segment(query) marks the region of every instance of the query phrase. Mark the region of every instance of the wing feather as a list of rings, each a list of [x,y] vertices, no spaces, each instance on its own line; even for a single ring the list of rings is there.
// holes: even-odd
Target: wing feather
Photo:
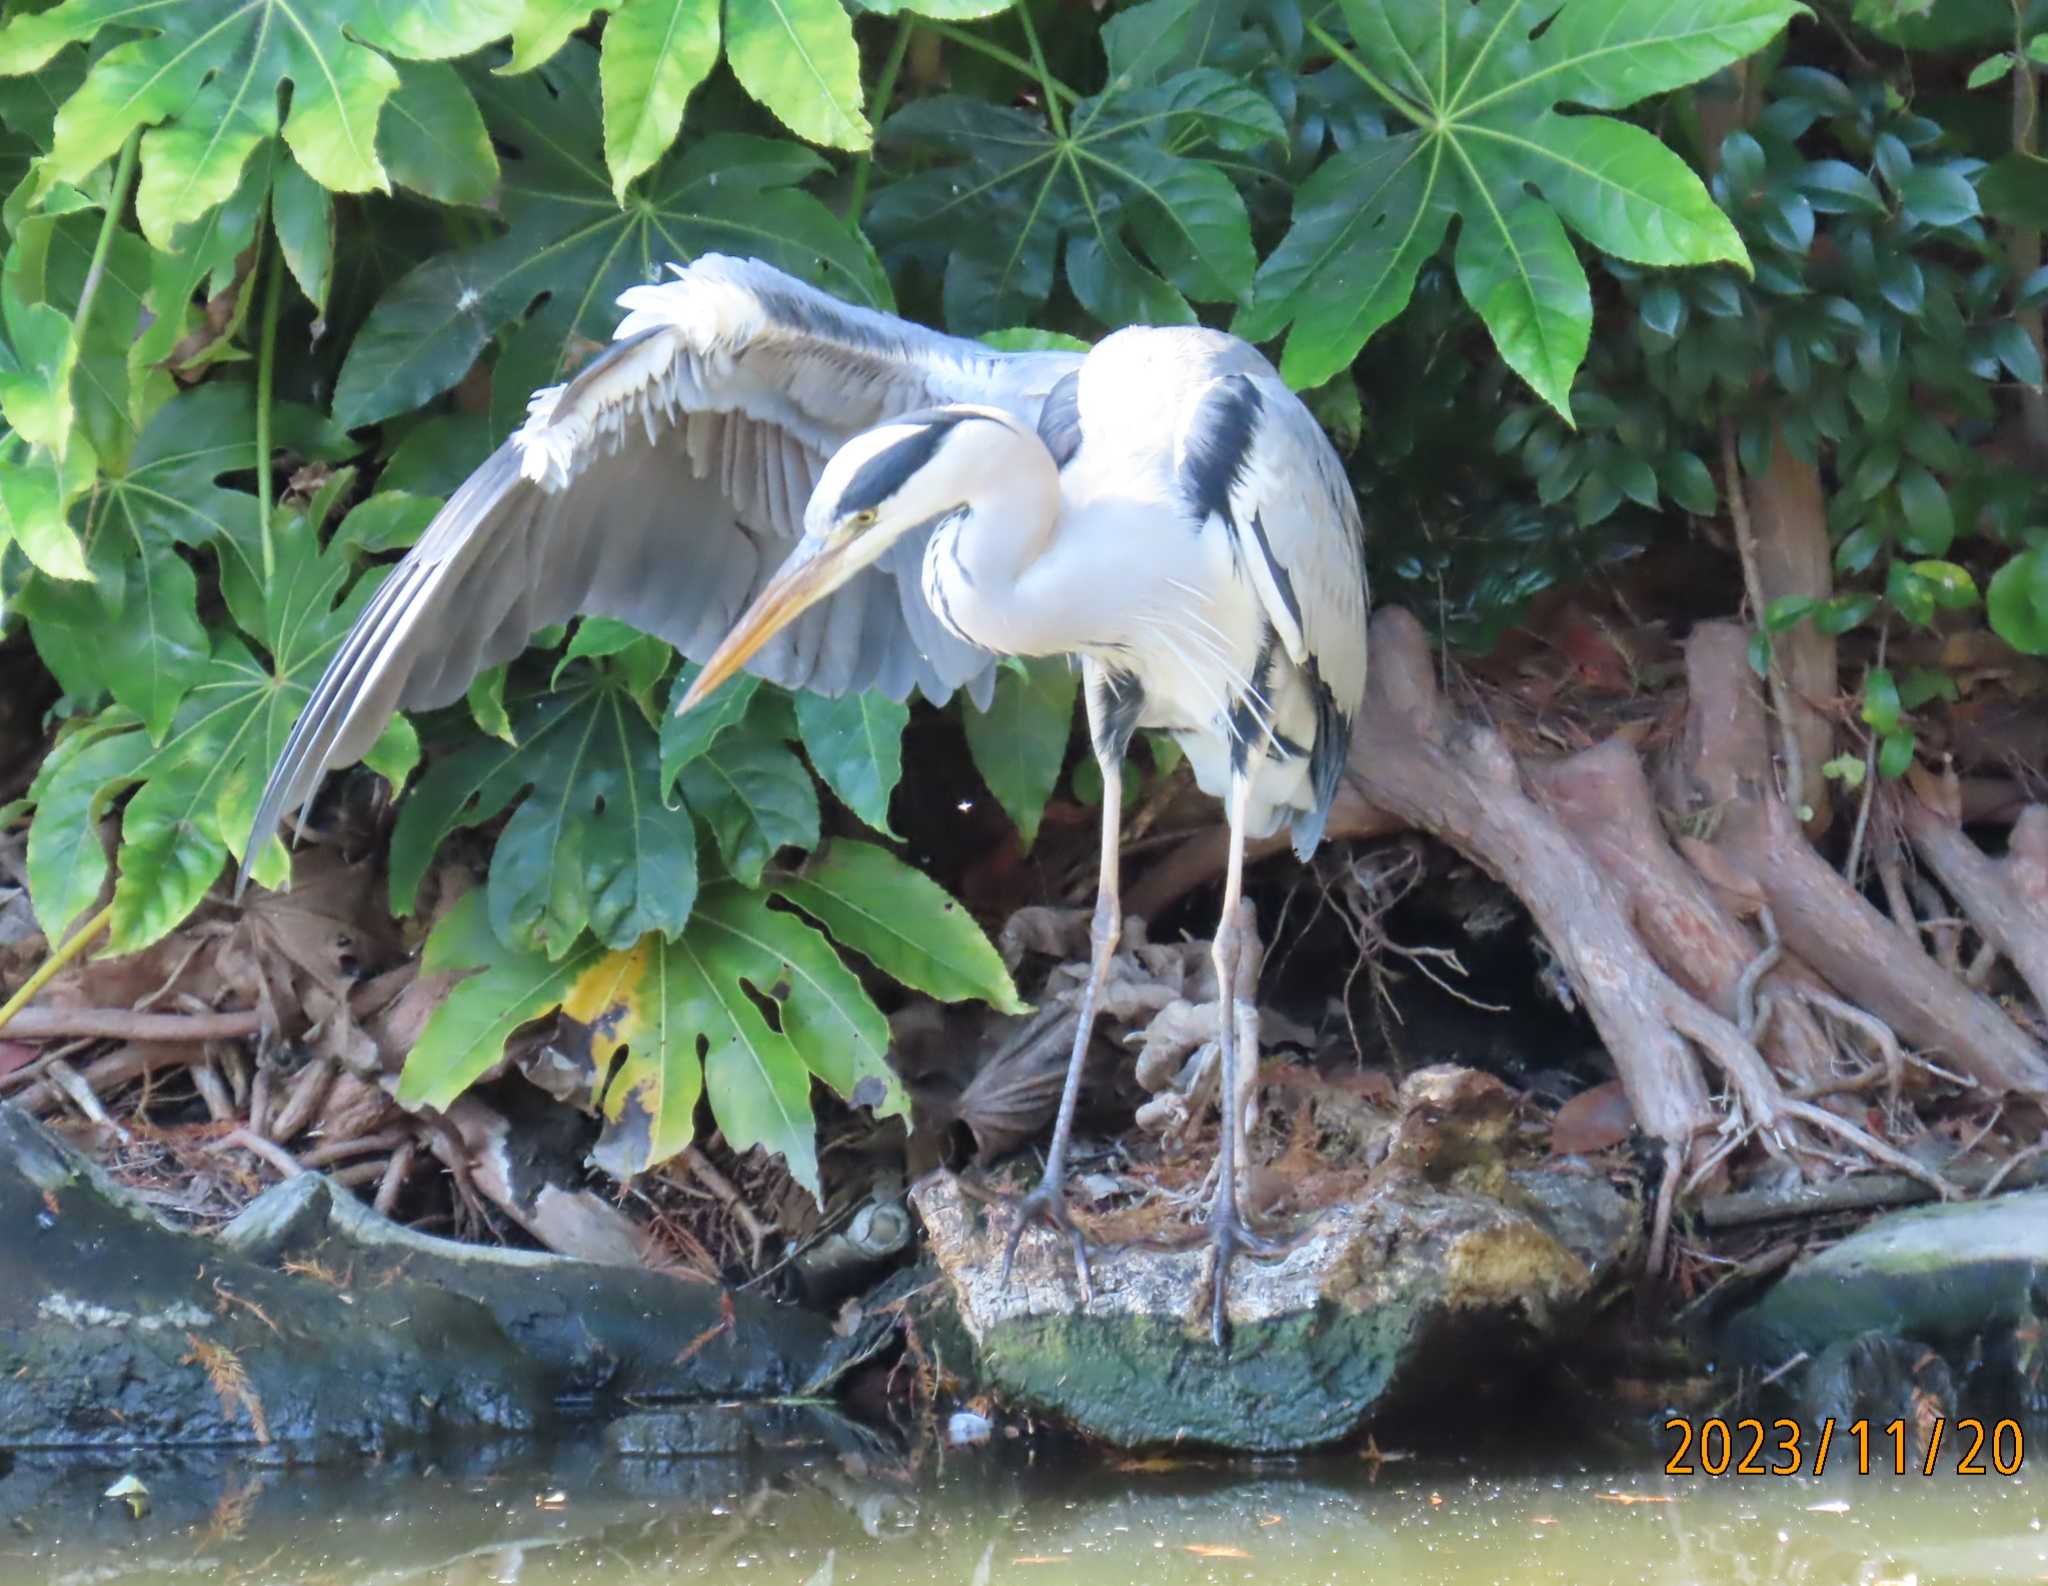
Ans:
[[[254,855],[288,809],[306,803],[326,769],[361,757],[396,712],[457,700],[480,670],[516,655],[536,629],[580,613],[614,616],[666,639],[693,660],[706,658],[799,538],[804,508],[827,457],[853,435],[899,414],[950,401],[998,405],[1034,426],[1047,392],[1082,361],[1077,353],[1001,353],[838,301],[761,262],[705,255],[664,284],[627,291],[617,340],[568,383],[536,394],[525,426],[463,483],[369,602],[310,696],[264,793],[246,852]],[[925,604],[917,576],[924,544],[906,541],[763,648],[749,668],[781,684],[833,693],[880,688],[899,700],[914,688],[937,701],[964,685],[986,700],[994,659],[944,630]]]

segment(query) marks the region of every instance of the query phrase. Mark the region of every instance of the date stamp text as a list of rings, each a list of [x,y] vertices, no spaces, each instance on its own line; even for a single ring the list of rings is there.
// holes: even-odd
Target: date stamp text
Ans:
[[[2017,1420],[1956,1419],[1937,1416],[1918,1421],[1860,1419],[1840,1424],[1832,1416],[1813,1426],[1787,1417],[1771,1420],[1673,1417],[1664,1426],[1678,1440],[1664,1468],[1668,1475],[1823,1476],[1829,1468],[1849,1467],[1862,1476],[1880,1473],[1933,1475],[1950,1470],[1961,1476],[2011,1476],[2019,1473],[2025,1460],[2024,1431]]]

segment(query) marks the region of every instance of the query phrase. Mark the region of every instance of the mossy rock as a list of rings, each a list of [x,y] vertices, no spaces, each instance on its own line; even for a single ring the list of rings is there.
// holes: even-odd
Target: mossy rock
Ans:
[[[1120,1447],[1192,1443],[1260,1454],[1301,1450],[1342,1441],[1391,1411],[1438,1396],[1449,1372],[1464,1396],[1518,1374],[1569,1336],[1633,1246],[1638,1225],[1635,1206],[1601,1179],[1546,1172],[1516,1174],[1506,1199],[1404,1179],[1316,1215],[1276,1260],[1239,1262],[1232,1275],[1229,1348],[1219,1353],[1207,1333],[1206,1250],[1122,1249],[1097,1253],[1092,1304],[1079,1304],[1064,1241],[1034,1231],[1021,1244],[1010,1285],[999,1283],[1006,1215],[968,1197],[944,1174],[925,1180],[912,1195],[978,1356],[978,1374],[1000,1395]]]

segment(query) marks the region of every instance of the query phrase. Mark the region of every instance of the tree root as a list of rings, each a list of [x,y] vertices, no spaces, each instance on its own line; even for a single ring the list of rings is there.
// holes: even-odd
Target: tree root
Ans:
[[[1766,899],[1790,951],[1811,966],[1839,994],[1921,1049],[1944,1054],[1965,1076],[1992,1092],[2048,1097],[2048,1060],[2004,1011],[1915,945],[1814,851],[1781,801],[1764,789],[1765,742],[1761,706],[1746,659],[1746,637],[1736,624],[1708,623],[1697,628],[1685,646],[1691,699],[1687,764],[1677,781],[1685,803],[1713,825],[1713,851]]]
[[[1370,686],[1347,773],[1347,828],[1377,835],[1410,828],[1434,835],[1510,885],[1532,914],[1614,1060],[1640,1127],[1670,1149],[1653,1232],[1653,1252],[1662,1253],[1674,1203],[1706,1182],[1720,1163],[1753,1140],[1809,1177],[1816,1163],[1841,1164],[1840,1147],[1935,1196],[1956,1192],[1942,1176],[1825,1101],[1880,1084],[1896,1100],[1909,1057],[1903,1043],[1952,1057],[1960,1075],[1914,1056],[1938,1077],[2003,1093],[2048,1094],[2048,1066],[2018,1026],[1870,907],[1808,844],[1768,781],[1770,747],[1740,628],[1706,624],[1687,648],[1693,691],[1684,762],[1668,770],[1663,802],[1694,811],[1695,835],[1669,839],[1635,749],[1618,739],[1549,764],[1518,764],[1492,730],[1453,718],[1440,697],[1423,631],[1409,613],[1385,609],[1372,620]],[[2028,897],[2048,866],[2048,817],[2023,816],[2003,885]],[[1155,909],[1174,890],[1210,878],[1207,849],[1221,834],[1203,834],[1167,857],[1164,881],[1142,878],[1138,890]],[[1702,1062],[1726,1084],[1725,1103],[1711,1101]]]
[[[1424,632],[1412,614],[1390,607],[1372,620],[1370,686],[1347,775],[1367,801],[1444,840],[1512,888],[1530,910],[1615,1061],[1636,1116],[1643,1129],[1683,1154],[1713,1119],[1713,1109],[1679,1021],[1705,1034],[1725,1056],[1747,1047],[1739,1032],[1664,972],[1630,923],[1623,897],[1560,822],[1524,791],[1512,756],[1493,731],[1451,719],[1438,694]],[[1747,1050],[1754,1069],[1767,1074],[1762,1058]]]
[[[1925,785],[1922,790],[1903,790],[1896,800],[1900,819],[1916,853],[1941,882],[1993,950],[2008,960],[2028,987],[2038,1005],[2048,1010],[2048,806],[2034,804],[2022,812],[2011,830],[2006,858],[1993,861],[1964,833],[1960,821],[1960,799],[1937,785]]]

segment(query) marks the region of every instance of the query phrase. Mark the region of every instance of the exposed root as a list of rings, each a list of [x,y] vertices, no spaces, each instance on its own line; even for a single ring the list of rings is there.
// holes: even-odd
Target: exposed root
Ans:
[[[1919,1048],[1946,1054],[1957,1069],[1990,1092],[2048,1097],[2048,1059],[2002,1009],[1913,945],[1814,851],[1781,801],[1762,790],[1763,718],[1745,656],[1746,638],[1734,624],[1708,623],[1696,628],[1686,647],[1692,711],[1688,729],[1689,760],[1677,781],[1689,806],[1715,815],[1714,851],[1767,900],[1789,951],[1818,971],[1837,993]]]

